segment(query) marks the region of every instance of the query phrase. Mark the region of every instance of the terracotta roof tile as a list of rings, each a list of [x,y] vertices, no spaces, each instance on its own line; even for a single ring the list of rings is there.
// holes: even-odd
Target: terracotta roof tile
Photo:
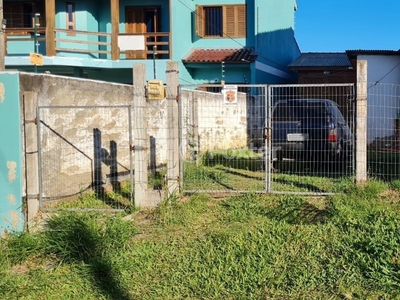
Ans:
[[[257,57],[257,55],[252,48],[216,48],[212,49],[198,48],[194,48],[181,60],[185,63],[219,63],[223,61],[226,62],[253,62]]]

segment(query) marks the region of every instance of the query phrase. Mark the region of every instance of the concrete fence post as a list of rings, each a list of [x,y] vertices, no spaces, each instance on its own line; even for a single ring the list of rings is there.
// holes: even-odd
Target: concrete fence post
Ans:
[[[361,183],[367,181],[367,60],[357,60],[357,79],[356,102],[356,183]]]
[[[178,193],[180,188],[180,181],[179,164],[180,160],[179,155],[180,155],[179,146],[179,117],[178,94],[178,62],[167,62],[166,73],[167,87],[166,91],[167,107],[167,182],[168,196]]]
[[[23,95],[24,119],[24,134],[25,156],[25,175],[26,183],[25,181],[26,215],[26,219],[29,231],[34,227],[34,220],[38,213],[39,209],[39,182],[38,153],[37,108],[38,104],[37,93],[33,92],[24,92]]]
[[[134,166],[135,170],[134,175],[135,180],[134,199],[134,203],[136,207],[142,207],[147,206],[148,194],[148,164],[149,140],[147,136],[146,115],[146,96],[145,92],[146,84],[146,68],[144,64],[134,64],[133,73],[133,90],[134,88],[133,106],[135,123],[134,130],[134,152],[135,162]]]

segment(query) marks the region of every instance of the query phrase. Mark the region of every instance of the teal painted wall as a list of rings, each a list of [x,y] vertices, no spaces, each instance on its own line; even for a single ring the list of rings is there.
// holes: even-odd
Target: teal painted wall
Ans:
[[[214,5],[216,0],[154,0],[145,2],[140,0],[120,0],[120,32],[125,34],[125,9],[129,6],[160,6],[161,22],[161,32],[171,32],[172,55],[170,59],[178,62],[180,71],[179,78],[182,83],[193,83],[201,81],[195,74],[202,74],[202,70],[195,72],[193,68],[184,66],[182,59],[193,47],[206,48],[227,48],[253,47],[258,54],[257,64],[251,64],[251,71],[247,80],[252,83],[282,83],[293,82],[297,79],[286,67],[301,54],[294,35],[295,13],[295,0],[219,0],[217,5],[232,4],[246,4],[247,10],[247,38],[199,38],[195,31],[195,14],[196,4],[203,5]],[[59,53],[57,57],[65,57],[66,61],[61,61],[60,65],[52,64],[42,70],[56,71],[58,67],[63,66],[69,71],[74,67],[85,69],[87,74],[92,75],[88,78],[110,80],[117,82],[129,82],[131,79],[129,74],[131,70],[124,72],[108,72],[113,66],[102,67],[100,63],[93,59],[99,59],[111,60],[110,55],[102,54],[87,54],[67,52]],[[111,32],[110,7],[110,0],[88,0],[86,1],[76,1],[76,30]],[[56,28],[66,28],[66,0],[56,0]],[[125,56],[121,56],[121,60],[115,68],[120,69],[131,69],[134,63],[145,63],[148,69],[152,69],[152,60],[125,60]],[[27,42],[24,47],[30,51],[21,51],[21,44],[11,43],[9,48],[14,55],[23,55],[31,52],[34,46]],[[86,39],[110,42],[110,38],[106,37],[97,38],[96,36],[88,37],[84,35],[70,36],[58,32],[57,37],[61,38]],[[59,42],[58,47],[90,49],[96,49],[97,45],[89,45],[64,42]],[[17,60],[13,60],[7,67],[28,70],[33,68]],[[210,71],[209,82],[215,78],[218,70]],[[41,53],[44,53],[45,45],[43,41],[40,46]],[[237,77],[242,76],[244,69],[238,69]],[[165,74],[159,73],[158,78],[165,80]],[[100,50],[111,50],[105,46],[101,46]],[[158,57],[165,65],[166,59],[162,60]]]
[[[256,83],[282,83],[293,82],[296,76],[288,70],[287,66],[300,55],[300,50],[297,44],[294,33],[295,15],[295,0],[277,0],[271,1],[259,0],[255,0],[254,36],[255,38],[254,43],[256,48],[256,52],[259,54],[258,61],[263,64],[282,71],[293,76],[291,79],[280,77],[270,73],[257,70]]]
[[[215,84],[221,84],[222,75],[221,64],[214,64],[212,65],[203,65],[193,69],[189,68],[194,78],[190,81],[194,84],[202,84],[206,83]],[[251,76],[251,71],[250,67],[246,67],[231,65],[225,65],[224,79],[226,82],[240,84],[245,84],[245,81],[248,81]],[[181,83],[185,85],[185,82]]]
[[[0,73],[0,167],[0,236],[6,231],[21,231],[23,228],[24,219],[22,211],[22,188],[23,184],[22,171],[22,157],[21,114],[19,88],[19,77],[17,73]]]
[[[204,78],[197,78],[195,74],[197,73],[201,74],[203,71],[194,71],[185,67],[181,60],[193,47],[204,48],[221,48],[226,47],[239,48],[246,45],[246,39],[244,38],[235,39],[229,38],[200,38],[196,35],[195,28],[196,16],[195,14],[196,4],[201,5],[206,5],[215,4],[214,0],[181,1],[177,0],[171,0],[173,4],[172,9],[173,22],[172,26],[173,60],[179,62],[180,73],[179,75],[180,79],[183,84],[190,83],[194,84],[201,83],[205,83]],[[217,5],[232,4],[243,4],[247,1],[241,0],[236,1],[228,0],[219,0]],[[211,71],[210,75],[206,81],[210,81],[216,77],[222,77],[217,75],[218,71]]]
[[[203,5],[208,5],[215,4],[214,0],[181,1],[177,0],[173,0],[173,9],[172,13],[174,22],[172,26],[174,51],[173,49],[173,59],[180,62],[183,56],[185,56],[192,47],[205,48],[217,48],[230,47],[234,48],[247,47],[253,47],[259,55],[257,60],[260,62],[262,67],[257,69],[253,63],[252,67],[252,71],[247,79],[253,83],[276,83],[293,82],[295,79],[286,66],[301,54],[294,36],[295,8],[295,0],[222,0],[218,1],[218,5],[230,4],[246,4],[247,12],[247,38],[200,38],[196,35],[195,28],[195,14],[196,4]],[[196,77],[201,71],[194,72],[192,68],[187,68],[181,63],[181,70],[180,77],[182,81],[196,83],[202,80]],[[191,29],[189,31],[187,26],[182,26],[182,24],[190,24]],[[210,78],[215,75],[210,71]],[[244,70],[238,69],[239,74]],[[242,76],[237,73],[237,77]],[[178,43],[179,47],[175,47]]]
[[[75,1],[75,8],[76,30],[97,32],[99,31],[98,14],[99,6],[97,1],[91,0],[86,1]],[[67,18],[66,9],[66,1],[56,1],[56,28],[66,29],[66,22]],[[70,48],[90,50],[98,50],[98,46],[94,45],[74,43],[64,42],[57,42],[57,47],[62,48]],[[99,40],[97,36],[77,34],[73,36],[68,35],[65,33],[57,33],[57,38],[65,39],[90,41],[94,42]],[[59,52],[59,56],[78,57],[99,58],[99,54],[95,53],[85,54],[86,53]],[[106,10],[110,11],[109,4]]]

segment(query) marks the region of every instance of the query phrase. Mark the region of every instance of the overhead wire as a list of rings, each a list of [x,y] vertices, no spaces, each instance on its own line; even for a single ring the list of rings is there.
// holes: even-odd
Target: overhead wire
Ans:
[[[367,89],[369,89],[375,86],[379,83],[386,77],[396,69],[400,64],[400,62],[398,63],[397,63],[394,67],[378,80],[368,87]]]
[[[203,16],[199,16],[196,11],[191,8],[186,2],[185,0],[177,0],[182,4],[193,13],[194,13],[196,17],[201,17]],[[287,65],[284,65],[267,57],[262,54],[261,53],[261,57],[268,61],[269,61],[277,65],[287,68]],[[234,38],[228,35],[223,31],[221,31],[222,35],[230,39],[242,47],[246,47],[245,46]],[[206,20],[203,19],[204,23],[205,22],[212,27],[215,28],[216,26]]]

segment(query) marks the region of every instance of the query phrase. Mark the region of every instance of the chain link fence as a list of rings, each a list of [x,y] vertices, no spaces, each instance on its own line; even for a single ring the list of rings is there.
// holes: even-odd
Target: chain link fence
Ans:
[[[39,107],[37,112],[39,161],[39,194],[41,210],[64,209],[82,209],[121,210],[126,209],[132,205],[133,185],[133,176],[132,153],[130,147],[132,141],[131,110],[130,106],[87,106],[83,107],[75,106],[54,106],[50,107]]]
[[[368,91],[367,134],[367,168],[369,178],[381,179],[387,181],[400,180],[400,85],[381,83],[368,83]]]
[[[321,195],[335,193],[340,180],[354,178],[356,157],[356,116],[355,88],[353,84],[287,85],[211,85],[179,85],[179,134],[180,168],[179,185],[185,193],[227,193],[258,192]],[[40,205],[43,210],[65,208],[119,210],[128,208],[133,203],[134,175],[132,140],[131,106],[91,106],[38,107],[38,133],[40,184]],[[368,84],[367,146],[367,166],[369,178],[396,180],[400,173],[400,89],[399,85],[377,84]],[[149,140],[149,189],[161,190],[167,178],[167,146],[169,127],[162,125],[175,116],[166,114],[166,100],[159,102],[148,102],[146,110],[149,116],[157,115],[159,121],[148,121]],[[93,195],[93,199],[82,195]]]

